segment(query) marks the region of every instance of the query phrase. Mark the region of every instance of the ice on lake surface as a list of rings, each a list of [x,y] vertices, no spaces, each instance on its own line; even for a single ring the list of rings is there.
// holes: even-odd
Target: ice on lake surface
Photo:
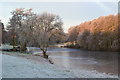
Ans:
[[[49,58],[55,63],[53,64],[65,67],[78,69],[78,70],[82,68],[90,70],[95,70],[100,72],[114,74],[118,74],[118,52],[112,52],[96,51],[87,51],[79,49],[62,48],[61,48],[48,48],[47,54],[48,52]],[[42,50],[41,52],[39,48],[32,47],[34,48],[31,48],[32,51],[33,49],[33,53],[36,54],[42,53]]]

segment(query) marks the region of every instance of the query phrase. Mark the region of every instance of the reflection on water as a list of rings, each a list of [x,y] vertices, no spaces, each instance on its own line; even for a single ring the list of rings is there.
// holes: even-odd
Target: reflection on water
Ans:
[[[48,53],[50,59],[54,62],[55,65],[57,65],[69,68],[78,69],[78,70],[82,68],[83,69],[91,70],[95,70],[101,72],[109,73],[114,74],[118,74],[118,53],[116,52],[111,52],[95,51],[88,51],[77,49],[61,48],[49,48],[48,51],[49,55]]]

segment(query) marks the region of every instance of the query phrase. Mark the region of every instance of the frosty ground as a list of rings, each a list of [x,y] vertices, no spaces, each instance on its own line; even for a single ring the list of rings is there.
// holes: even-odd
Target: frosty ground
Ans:
[[[103,73],[100,73],[96,71],[91,71],[83,70],[81,69],[82,70],[69,69],[57,66],[53,64],[51,64],[45,59],[39,56],[37,56],[29,55],[29,58],[27,54],[27,56],[21,55],[23,56],[18,56],[7,54],[3,53],[5,54],[2,54],[2,77],[5,78],[117,78],[117,74],[115,77],[115,75],[111,75]]]

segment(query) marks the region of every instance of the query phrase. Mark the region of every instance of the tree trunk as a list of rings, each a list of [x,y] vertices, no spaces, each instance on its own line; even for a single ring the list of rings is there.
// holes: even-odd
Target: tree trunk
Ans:
[[[16,51],[15,48],[15,39],[13,35],[13,51],[15,52]]]
[[[46,51],[42,50],[43,52],[43,57],[47,59],[48,59],[48,54],[47,56]]]
[[[20,52],[25,52],[26,50],[26,44],[22,44],[24,45],[20,45]]]

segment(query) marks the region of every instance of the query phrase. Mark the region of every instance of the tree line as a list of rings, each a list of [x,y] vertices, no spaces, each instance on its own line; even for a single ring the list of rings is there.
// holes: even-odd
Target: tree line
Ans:
[[[77,44],[75,45],[79,45],[80,48],[82,48],[90,50],[111,51],[120,51],[119,47],[120,45],[120,35],[119,30],[120,32],[120,27],[118,23],[118,15],[111,15],[107,16],[103,16],[98,18],[91,21],[89,21],[79,24],[81,25],[74,26],[69,28],[68,33],[68,41],[72,43],[73,43],[73,42]]]
[[[63,41],[65,34],[63,31],[62,27],[63,23],[61,18],[58,15],[50,13],[45,12],[41,14],[37,14],[32,11],[32,9],[18,8],[20,9],[16,9],[11,12],[12,16],[10,19],[10,21],[8,23],[7,29],[6,33],[7,31],[7,36],[6,40],[8,40],[4,43],[9,43],[13,45],[13,50],[16,45],[19,46],[20,46],[20,52],[22,52],[26,51],[26,47],[31,46],[39,47],[42,51],[43,52],[43,56],[44,58],[48,58],[48,55],[46,54],[48,46],[51,44],[55,43],[59,43]]]

